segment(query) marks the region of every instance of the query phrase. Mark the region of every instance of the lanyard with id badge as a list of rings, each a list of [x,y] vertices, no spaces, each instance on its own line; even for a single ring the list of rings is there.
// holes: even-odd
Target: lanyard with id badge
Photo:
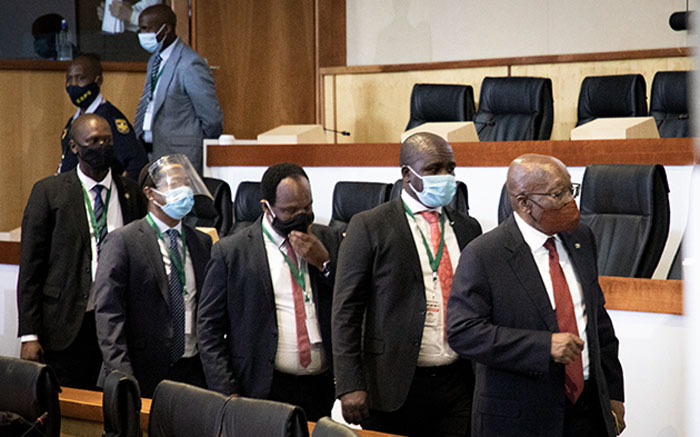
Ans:
[[[164,71],[164,67],[161,67],[160,70],[156,76],[151,78],[150,85],[150,93],[149,102],[146,111],[144,115],[143,127],[142,127],[144,131],[150,131],[152,127],[152,123],[154,107],[154,99],[153,97],[156,90],[157,84]]]
[[[318,326],[316,320],[315,307],[307,291],[305,278],[306,274],[305,263],[303,261],[298,269],[296,265],[274,240],[263,224],[262,227],[263,233],[275,247],[277,247],[291,273],[293,280],[295,280],[302,290],[305,313],[305,322],[310,344],[317,344],[322,342]]]

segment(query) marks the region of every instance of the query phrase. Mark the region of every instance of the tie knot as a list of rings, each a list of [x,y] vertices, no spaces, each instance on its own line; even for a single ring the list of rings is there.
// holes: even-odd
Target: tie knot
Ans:
[[[557,254],[557,251],[554,237],[549,237],[544,244],[544,247],[549,251],[550,255]]]
[[[101,195],[102,189],[105,187],[101,186],[103,185],[97,184],[92,189],[98,196]]]
[[[178,235],[179,237],[179,233],[176,229],[172,228],[165,231],[165,233],[169,236],[171,240],[177,239]]]
[[[427,221],[431,224],[436,223],[438,219],[438,213],[435,211],[421,211],[420,213],[424,218]]]

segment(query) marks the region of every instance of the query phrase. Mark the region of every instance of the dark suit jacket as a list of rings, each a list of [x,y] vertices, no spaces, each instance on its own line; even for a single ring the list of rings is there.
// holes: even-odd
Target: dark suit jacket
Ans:
[[[172,334],[169,287],[156,232],[149,225],[145,218],[110,233],[103,244],[100,256],[100,262],[95,280],[95,314],[98,339],[104,364],[98,385],[113,370],[119,370],[135,376],[139,383],[143,397],[151,397],[157,384],[166,377],[169,367],[169,353]],[[209,259],[212,244],[209,236],[183,224],[188,251],[192,260],[198,293],[194,297],[199,296],[203,284],[206,265]]]
[[[200,351],[207,382],[209,388],[227,395],[234,393],[253,398],[267,398],[270,392],[278,343],[278,330],[274,295],[262,230],[261,217],[252,225],[220,241],[213,249],[200,302],[198,325]],[[331,357],[330,314],[332,303],[333,273],[328,279],[310,264],[309,273],[323,343],[327,357]],[[319,238],[330,254],[332,273],[335,269],[339,235],[328,227],[313,224],[310,231]]]
[[[471,435],[526,436],[562,436],[565,402],[563,365],[554,363],[550,356],[551,334],[558,331],[557,319],[529,247],[525,242],[514,218],[510,217],[498,227],[472,242],[462,253],[453,284],[447,312],[448,340],[455,351],[475,361],[476,381]],[[614,436],[614,424],[610,411],[610,399],[623,400],[622,370],[618,358],[618,341],[614,333],[611,321],[604,307],[604,297],[598,283],[595,241],[590,229],[580,224],[576,230],[560,234],[580,282],[586,306],[587,324],[587,344],[590,360],[590,376],[595,382],[601,409],[610,436]]]
[[[395,411],[403,405],[413,378],[419,353],[426,312],[425,290],[418,254],[401,199],[397,198],[368,211],[357,214],[351,219],[340,251],[335,286],[332,327],[334,364],[337,396],[357,390],[367,390],[370,408],[385,411]],[[449,209],[444,208],[461,248],[482,232],[477,220]]]
[[[76,171],[44,178],[35,184],[24,211],[20,257],[20,267],[17,291],[19,324],[18,335],[37,334],[42,347],[55,351],[63,350],[71,344],[78,334],[88,302],[89,291],[92,283],[91,272],[91,244],[88,221],[86,217],[82,189]],[[133,181],[112,174],[118,195],[124,223],[128,223],[145,215],[146,201],[141,191]]]

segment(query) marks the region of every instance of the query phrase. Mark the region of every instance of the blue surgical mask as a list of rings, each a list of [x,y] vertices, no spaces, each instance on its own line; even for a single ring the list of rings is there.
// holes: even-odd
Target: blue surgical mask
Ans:
[[[138,33],[139,42],[143,49],[151,53],[154,53],[160,50],[161,47],[165,38],[159,42],[157,39],[157,35],[164,29],[165,24],[163,24],[158,31],[159,32]]]
[[[176,220],[180,220],[190,212],[194,205],[194,197],[192,189],[188,186],[183,186],[174,188],[164,193],[162,193],[154,189],[154,191],[164,196],[166,201],[166,205],[160,205],[158,202],[154,201],[161,209],[166,214],[170,217]]]
[[[419,201],[430,208],[435,208],[447,205],[452,199],[456,192],[456,180],[454,175],[448,174],[421,176],[410,167],[412,166],[407,166],[413,174],[422,180],[423,190],[419,192],[416,188],[410,185],[417,196]]]

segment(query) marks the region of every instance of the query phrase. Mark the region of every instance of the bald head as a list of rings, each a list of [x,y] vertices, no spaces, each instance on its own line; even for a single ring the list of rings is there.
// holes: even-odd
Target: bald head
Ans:
[[[71,127],[70,134],[70,139],[84,145],[87,139],[92,133],[97,132],[105,134],[101,136],[109,136],[111,142],[111,130],[107,121],[102,117],[96,114],[91,113],[87,114],[83,114],[76,118]]]
[[[452,153],[452,149],[448,142],[438,135],[426,132],[420,132],[410,136],[401,144],[400,155],[400,166],[413,165],[417,160],[428,154],[432,153],[437,150]]]
[[[559,160],[550,156],[534,154],[524,154],[512,161],[508,169],[506,186],[508,191],[512,197],[524,192],[541,192],[551,180],[564,176],[568,177],[568,172],[565,165]]]

